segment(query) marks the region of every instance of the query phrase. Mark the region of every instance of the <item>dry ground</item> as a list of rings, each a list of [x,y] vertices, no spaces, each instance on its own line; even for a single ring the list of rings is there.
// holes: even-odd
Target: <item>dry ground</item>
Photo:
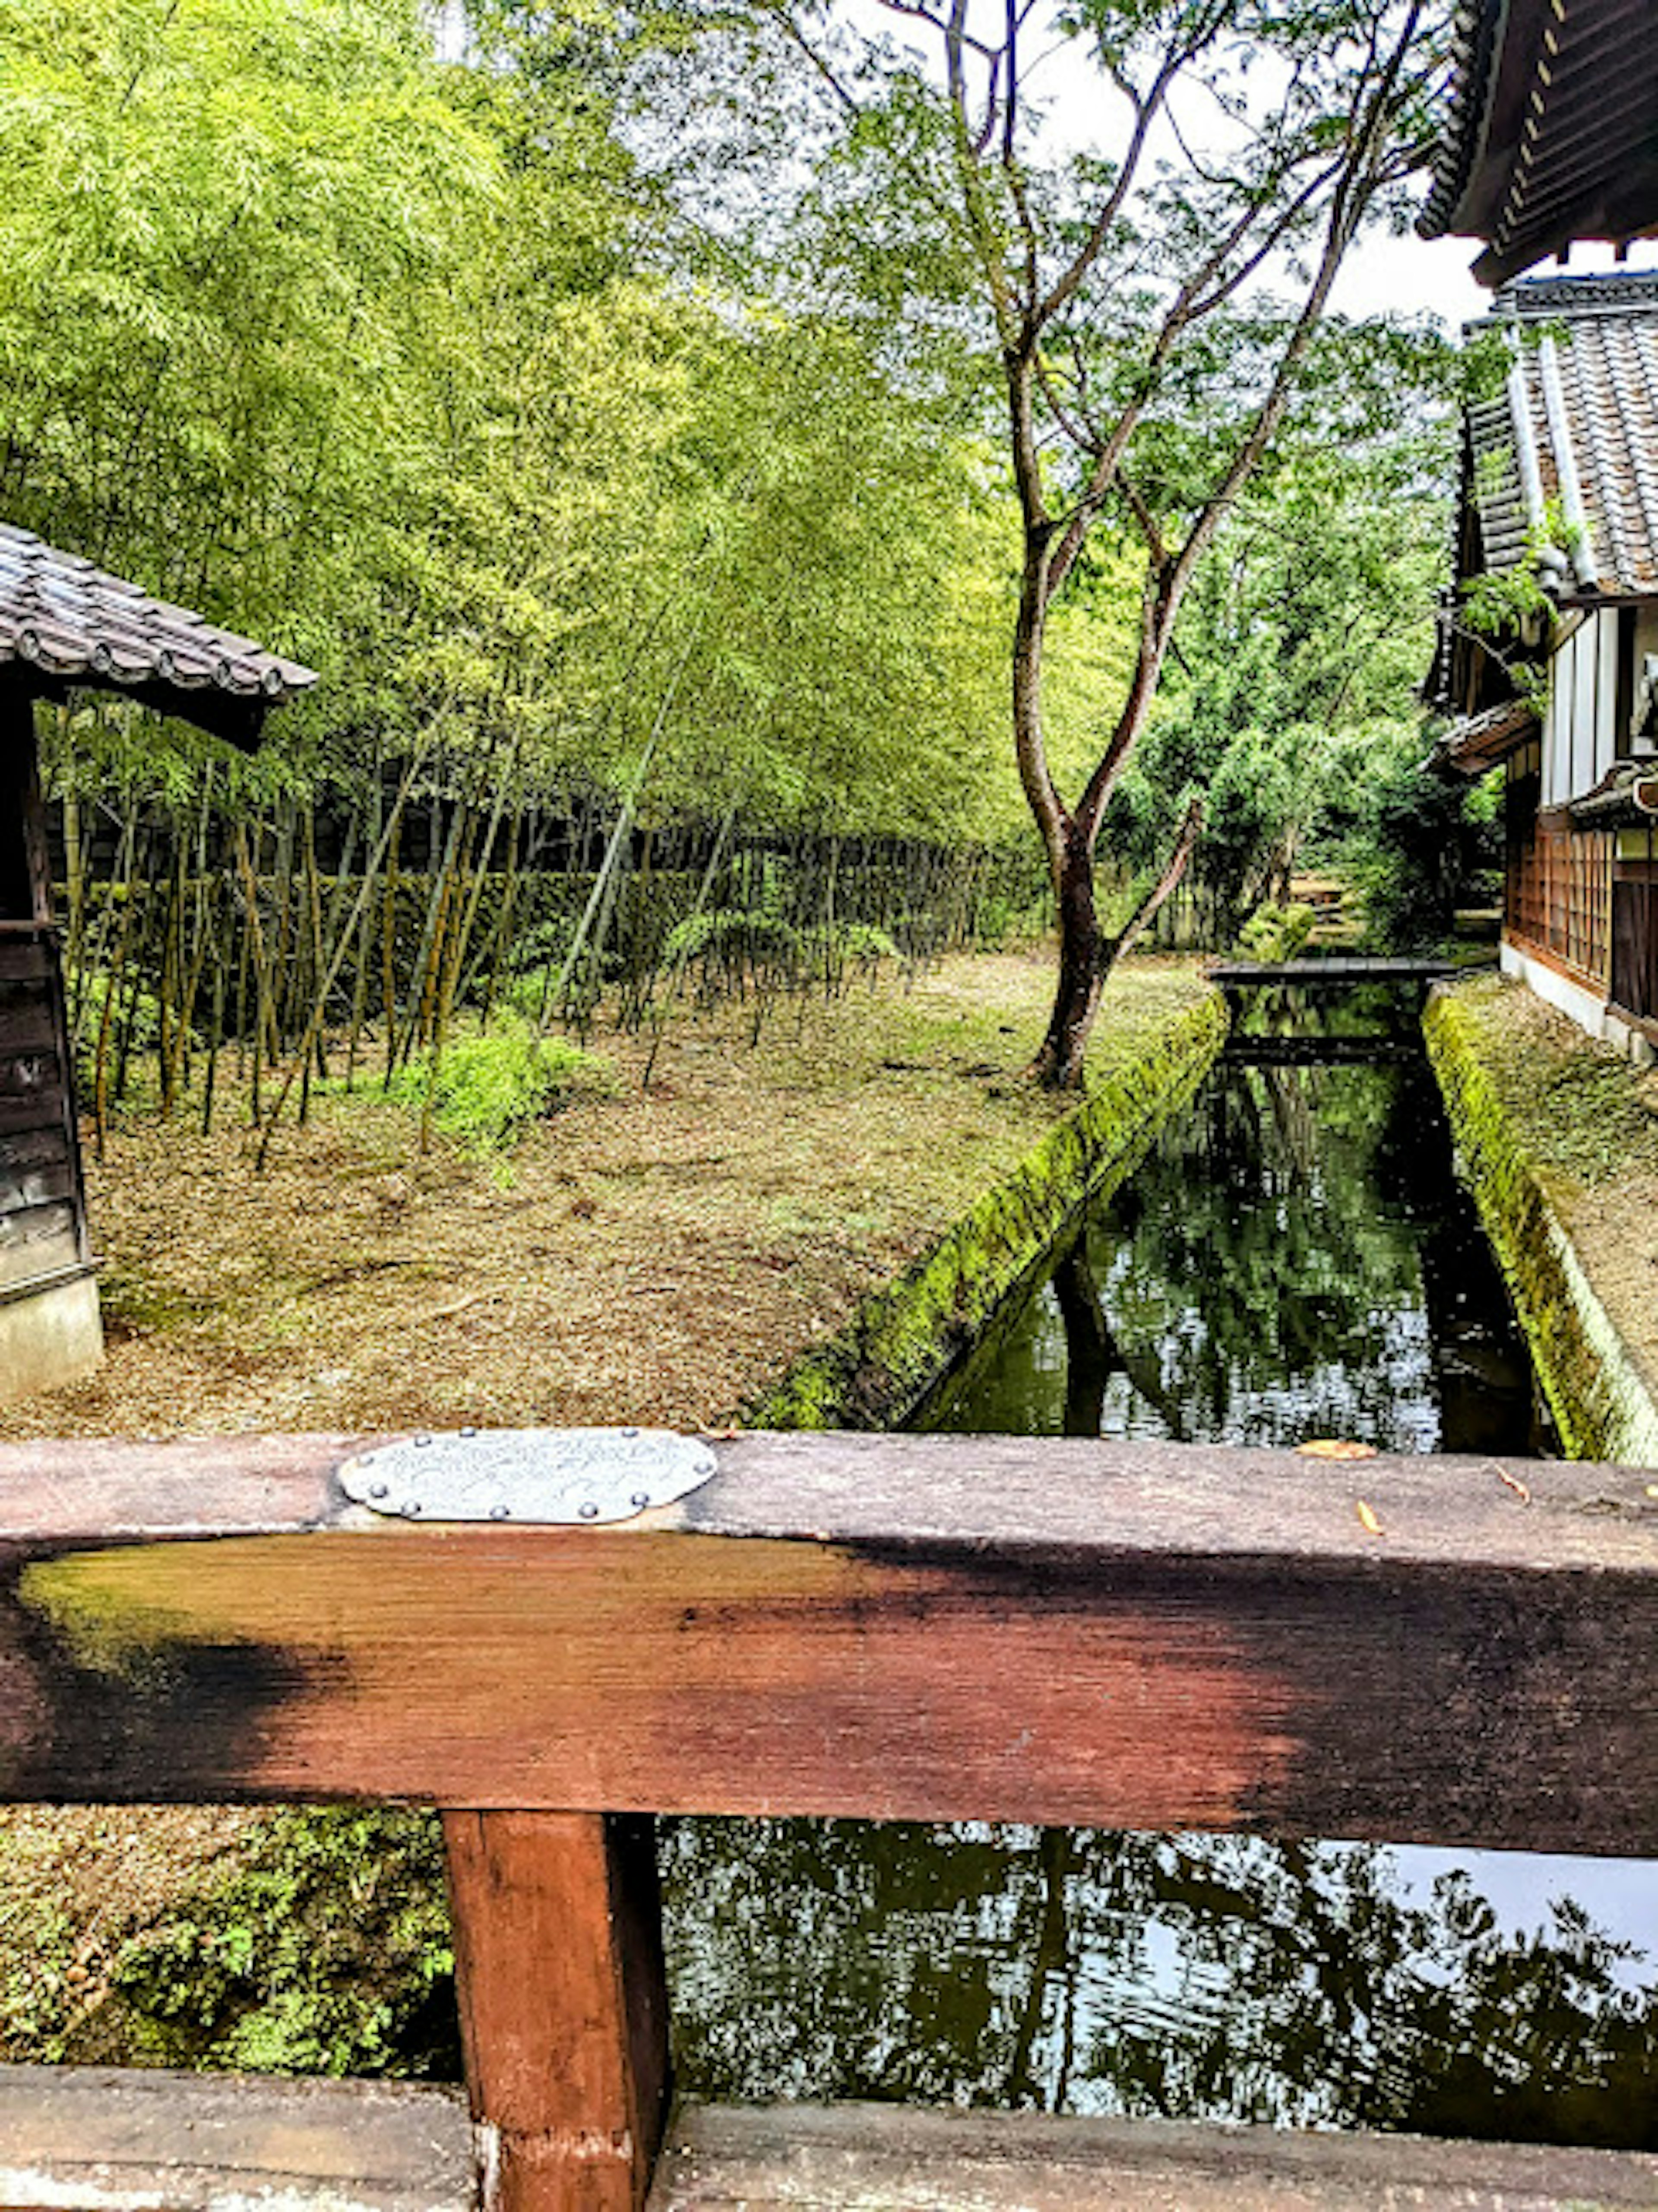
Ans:
[[[1060,1109],[1020,1079],[1042,1026],[1052,970],[1033,956],[951,959],[931,972],[783,1006],[752,1045],[752,1007],[675,1019],[642,1091],[646,1042],[598,1033],[592,1042],[615,1069],[615,1087],[532,1128],[503,1164],[464,1159],[440,1140],[422,1158],[416,1115],[365,1093],[321,1097],[307,1127],[280,1132],[266,1173],[254,1171],[245,1113],[227,1112],[204,1141],[191,1120],[130,1112],[112,1128],[106,1158],[87,1163],[95,1247],[104,1255],[108,1360],[94,1379],[0,1413],[0,1437],[206,1433],[257,1429],[349,1430],[479,1424],[660,1422],[688,1428],[722,1424],[955,1220],[984,1187],[1011,1169]],[[0,2061],[79,2048],[75,2021],[96,2011],[110,1958],[235,1845],[251,1816],[187,1811],[47,1814],[0,1808]],[[1134,962],[1113,981],[1091,1064],[1102,1069],[1132,1054],[1204,988],[1191,963]]]
[[[611,1096],[580,1099],[525,1138],[503,1164],[467,1161],[439,1140],[423,1158],[410,1109],[379,1103],[375,1088],[316,1101],[308,1126],[280,1131],[264,1175],[252,1167],[244,1115],[225,1115],[207,1141],[185,1120],[129,1115],[88,1170],[94,1243],[104,1255],[109,1359],[94,1379],[0,1414],[0,1435],[212,1432],[473,1423],[720,1422],[942,1231],[1033,1144],[1057,1109],[1018,1077],[1040,1032],[1049,971],[1031,957],[953,959],[925,975],[786,1005],[752,1048],[750,1010],[736,1006],[670,1029],[648,1092],[640,1087],[644,1041],[598,1034],[592,1043],[616,1070]],[[1135,963],[1112,984],[1096,1064],[1129,1052],[1201,988],[1190,963]]]

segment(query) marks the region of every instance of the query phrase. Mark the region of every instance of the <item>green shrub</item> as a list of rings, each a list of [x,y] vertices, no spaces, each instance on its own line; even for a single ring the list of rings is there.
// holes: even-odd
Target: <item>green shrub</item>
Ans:
[[[429,1048],[414,1056],[398,1071],[389,1087],[390,1097],[423,1108],[430,1095],[434,1124],[464,1151],[479,1158],[508,1148],[528,1122],[548,1115],[575,1092],[604,1090],[611,1079],[606,1062],[562,1039],[540,1036],[520,1016],[508,1012],[489,1030],[448,1042],[434,1066]]]
[[[450,1942],[438,1821],[427,1813],[343,1809],[274,1814],[229,1880],[183,1902],[164,1924],[125,1945],[113,1963],[110,1984],[124,2041],[153,2063],[302,2074],[410,2075],[450,2080],[459,2073]]]
[[[798,933],[772,909],[721,908],[691,915],[671,929],[664,945],[664,957],[669,961],[717,957],[736,964],[786,958],[797,949]]]
[[[831,966],[850,963],[872,965],[883,959],[901,957],[900,948],[888,932],[867,922],[846,921],[809,931],[803,942],[806,949]]]
[[[1237,950],[1249,958],[1268,963],[1281,963],[1293,958],[1307,944],[1315,924],[1315,912],[1310,905],[1297,902],[1286,907],[1268,905],[1259,908],[1240,932],[1236,942]]]

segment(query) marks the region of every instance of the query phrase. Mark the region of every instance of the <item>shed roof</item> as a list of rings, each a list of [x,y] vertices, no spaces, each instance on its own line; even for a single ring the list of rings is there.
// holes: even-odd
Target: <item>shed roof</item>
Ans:
[[[1427,764],[1435,769],[1476,779],[1541,733],[1538,713],[1527,700],[1515,697],[1474,715],[1460,719],[1439,736]]]
[[[1488,249],[1473,265],[1483,283],[1497,286],[1578,238],[1625,241],[1658,228],[1658,70],[1653,68],[1651,0],[1463,0],[1456,21],[1448,94],[1430,192],[1417,226],[1424,238],[1454,234],[1485,240]]]
[[[255,744],[269,709],[316,683],[316,673],[187,610],[152,598],[135,584],[112,574],[85,558],[54,549],[27,530],[0,523],[0,667],[12,665],[32,691],[59,697],[73,688],[119,692],[165,713],[178,715],[241,745]]]
[[[1564,601],[1658,596],[1658,275],[1529,280],[1498,294],[1492,319],[1515,333],[1514,362],[1502,393],[1468,410],[1468,495],[1478,518],[1483,567],[1497,574],[1513,569],[1525,555],[1528,533],[1557,503],[1566,524],[1566,546],[1546,559],[1541,580]]]

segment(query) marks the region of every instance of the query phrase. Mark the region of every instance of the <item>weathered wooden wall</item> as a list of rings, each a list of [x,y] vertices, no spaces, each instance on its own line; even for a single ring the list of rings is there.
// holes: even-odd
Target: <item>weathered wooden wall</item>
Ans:
[[[1646,841],[1651,857],[1620,859],[1612,889],[1612,943],[1610,998],[1615,1008],[1648,1023],[1658,1023],[1658,830],[1648,831]]]
[[[32,702],[13,680],[0,685],[0,1403],[75,1376],[95,1363],[102,1350],[95,1286],[91,1279],[73,1092],[73,1078],[58,945],[52,924],[52,901],[35,753]]]

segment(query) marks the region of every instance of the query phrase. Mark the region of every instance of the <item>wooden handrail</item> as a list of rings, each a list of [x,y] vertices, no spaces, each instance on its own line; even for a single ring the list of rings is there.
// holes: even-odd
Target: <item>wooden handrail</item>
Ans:
[[[352,1441],[328,1437],[0,1446],[0,1793],[18,1800],[402,1798],[477,1808],[1108,1821],[1640,1854],[1658,1850],[1658,1744],[1650,1653],[1658,1647],[1658,1509],[1641,1470],[1466,1459],[1377,1459],[1348,1467],[1278,1452],[998,1437],[754,1435],[720,1446],[717,1479],[679,1504],[609,1528],[404,1523],[345,1504],[332,1475]]]
[[[635,1817],[665,1810],[1187,1826],[1611,1853],[1658,1853],[1658,1509],[1643,1470],[1477,1459],[1329,1461],[1209,1448],[995,1437],[756,1435],[719,1444],[716,1478],[678,1504],[609,1528],[387,1522],[345,1502],[335,1470],[364,1439],[306,1437],[0,1446],[0,1796],[25,1801],[401,1799],[446,1808],[462,2005],[474,2108],[505,2212],[641,2203],[666,2092],[665,2019],[651,1856]],[[528,1972],[525,1945],[558,1952],[556,1973]]]

